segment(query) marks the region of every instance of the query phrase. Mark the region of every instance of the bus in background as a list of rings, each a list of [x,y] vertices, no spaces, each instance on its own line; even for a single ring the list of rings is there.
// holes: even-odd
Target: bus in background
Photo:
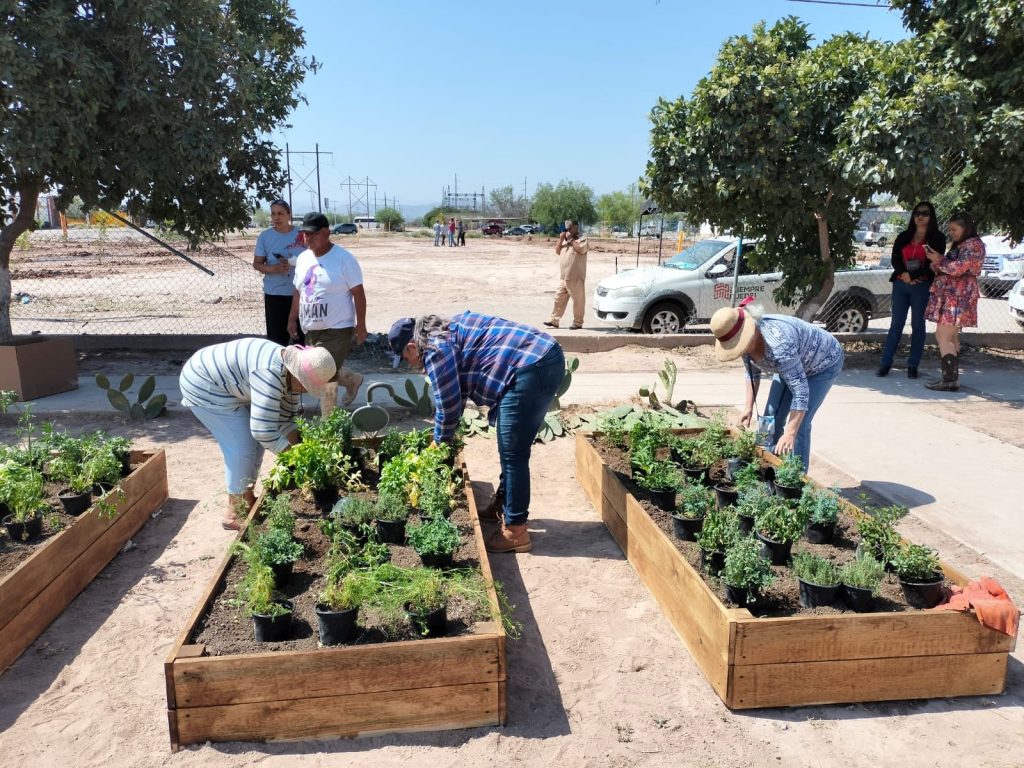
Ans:
[[[380,222],[379,224],[373,216],[353,216],[353,222],[359,229],[372,230],[377,230],[381,228]]]

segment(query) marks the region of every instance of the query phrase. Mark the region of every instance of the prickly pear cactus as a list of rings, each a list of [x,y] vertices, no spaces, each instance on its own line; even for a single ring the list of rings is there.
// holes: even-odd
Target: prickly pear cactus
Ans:
[[[417,415],[423,417],[433,417],[435,409],[429,381],[425,381],[422,392],[418,391],[413,379],[405,379],[405,390],[408,397],[404,397],[392,392],[392,398],[397,405],[411,410]]]
[[[97,386],[106,391],[108,400],[115,409],[125,414],[129,420],[137,420],[152,419],[162,414],[165,410],[167,399],[166,395],[162,394],[153,395],[156,384],[155,376],[150,376],[145,379],[139,389],[134,403],[130,401],[126,394],[131,388],[135,379],[134,374],[128,373],[121,380],[116,389],[112,387],[108,378],[102,374],[97,374],[95,378]]]

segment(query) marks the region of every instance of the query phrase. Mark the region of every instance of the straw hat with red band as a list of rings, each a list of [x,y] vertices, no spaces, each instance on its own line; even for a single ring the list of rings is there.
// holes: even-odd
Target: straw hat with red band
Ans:
[[[328,385],[337,373],[337,367],[332,356],[324,347],[310,347],[299,345],[293,345],[284,348],[282,356],[285,367],[302,385],[313,397],[324,398],[332,390]]]
[[[740,304],[739,308],[722,308],[715,312],[710,321],[711,330],[716,339],[715,347],[716,357],[723,362],[734,360],[746,352],[754,340],[757,328],[755,318],[743,308],[753,301],[753,297],[747,297]]]

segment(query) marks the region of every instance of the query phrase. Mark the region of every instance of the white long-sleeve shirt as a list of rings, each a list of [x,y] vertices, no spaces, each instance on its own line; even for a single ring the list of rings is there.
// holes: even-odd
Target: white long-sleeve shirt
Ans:
[[[222,412],[232,412],[248,407],[250,415],[250,430],[254,439],[269,450],[278,453],[289,446],[287,435],[294,430],[294,419],[300,412],[300,395],[288,390],[286,373],[279,344],[262,338],[244,338],[200,349],[186,363],[178,380],[183,397],[182,405]]]

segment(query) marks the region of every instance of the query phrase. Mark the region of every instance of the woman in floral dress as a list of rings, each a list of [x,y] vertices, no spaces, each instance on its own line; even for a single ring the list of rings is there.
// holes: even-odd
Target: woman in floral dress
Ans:
[[[974,219],[966,213],[956,213],[949,219],[948,230],[953,242],[946,256],[926,245],[925,251],[935,276],[924,318],[936,323],[936,338],[940,351],[942,377],[926,387],[938,391],[957,391],[959,387],[959,332],[962,327],[977,327],[977,307],[979,292],[977,279],[981,272],[986,252],[984,244],[978,236]]]

